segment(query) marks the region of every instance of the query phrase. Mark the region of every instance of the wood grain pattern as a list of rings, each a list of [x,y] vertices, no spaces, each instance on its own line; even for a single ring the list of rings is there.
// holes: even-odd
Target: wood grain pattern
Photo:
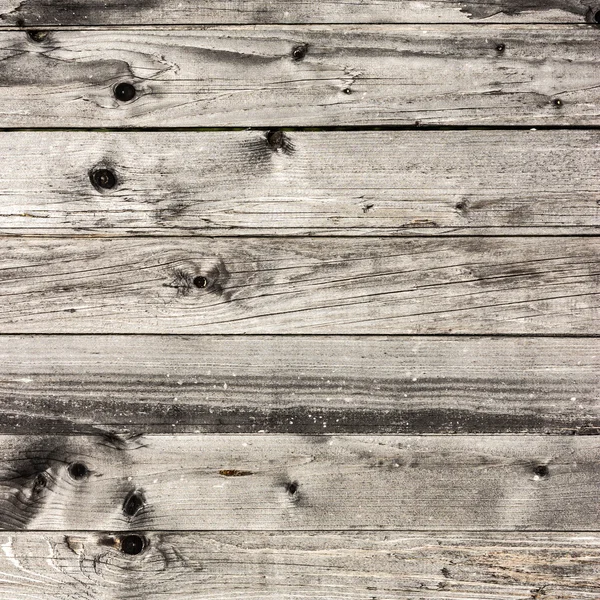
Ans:
[[[148,232],[289,235],[293,234],[402,235],[478,234],[483,231],[512,235],[527,231],[593,233],[600,231],[600,186],[595,168],[600,161],[600,132],[596,131],[343,131],[315,132],[293,131],[278,133],[279,146],[272,147],[273,133],[254,131],[214,132],[3,132],[0,137],[0,229],[5,232],[67,231],[135,234]],[[118,182],[112,190],[97,189],[91,182],[90,174],[103,167],[112,170]]]
[[[69,600],[89,596],[90,590],[98,600],[122,598],[126,590],[136,590],[137,597],[158,600],[166,598],[205,599],[243,599],[362,600],[381,598],[393,600],[440,600],[448,598],[472,600],[596,600],[600,592],[600,538],[592,534],[490,533],[446,533],[422,534],[358,532],[306,533],[183,533],[163,532],[149,534],[147,551],[137,556],[128,556],[119,552],[110,541],[118,538],[110,534],[72,532],[58,533],[0,533],[0,599],[5,600]]]
[[[250,435],[242,436],[179,435],[135,437],[127,440],[112,437],[0,436],[0,529],[59,530],[134,530],[155,529],[194,530],[327,530],[355,529],[450,530],[600,530],[600,504],[597,497],[600,480],[600,436],[330,436]],[[87,476],[76,480],[69,475],[69,464],[84,463]],[[124,506],[134,492],[139,498],[136,510],[126,512]]]
[[[0,127],[15,127],[252,126],[411,125],[600,125],[600,36],[593,26],[282,26],[213,28],[192,29],[54,31],[40,43],[29,39],[24,31],[0,31]],[[134,83],[138,94],[130,103],[116,100],[112,91],[120,83]],[[306,47],[306,57],[296,61],[292,52],[298,47]]]
[[[599,5],[592,0],[585,2],[578,0],[486,0],[480,2],[451,0],[432,1],[398,0],[382,0],[359,3],[350,3],[337,0],[307,1],[295,0],[246,0],[242,2],[230,0],[138,0],[134,3],[125,3],[112,0],[71,0],[67,3],[54,0],[0,0],[0,23],[21,26],[49,26],[66,25],[89,26],[93,25],[192,24],[315,23],[369,23],[386,22],[409,23],[452,22],[596,22],[594,17]]]
[[[4,267],[0,272],[0,332],[5,333],[245,333],[416,334],[437,333],[485,334],[498,333],[599,334],[599,238],[466,238],[320,238],[221,238],[106,239],[0,238]]]
[[[0,345],[0,433],[90,433],[101,430],[135,433],[215,432],[228,433],[527,433],[600,434],[600,341],[596,338],[382,337],[272,336],[3,336]]]

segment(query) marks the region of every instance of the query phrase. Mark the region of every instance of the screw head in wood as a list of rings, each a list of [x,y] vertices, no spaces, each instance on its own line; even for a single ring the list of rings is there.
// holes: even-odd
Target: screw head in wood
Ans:
[[[145,549],[146,543],[143,537],[137,534],[128,534],[121,538],[120,542],[121,549],[123,553],[130,555],[138,555]]]
[[[136,89],[131,83],[123,82],[114,87],[114,94],[116,99],[122,102],[128,102],[132,100],[136,95]]]
[[[115,187],[116,183],[116,177],[114,173],[110,170],[105,168],[101,168],[93,170],[90,174],[90,178],[92,183],[96,188],[101,189],[111,189]]]
[[[552,100],[552,103],[554,106],[559,108],[563,106],[563,103],[561,99],[557,98],[556,98]]]

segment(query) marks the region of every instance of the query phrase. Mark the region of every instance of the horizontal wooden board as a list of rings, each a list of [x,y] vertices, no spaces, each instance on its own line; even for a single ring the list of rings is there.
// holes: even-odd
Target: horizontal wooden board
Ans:
[[[600,340],[596,338],[447,337],[207,336],[3,336],[0,340],[0,433],[90,433],[100,430],[124,432],[321,433],[600,433]]]
[[[51,0],[0,0],[0,23],[19,26],[42,26],[75,25],[79,26],[108,25],[220,24],[287,23],[373,23],[384,22],[407,23],[456,22],[596,22],[597,4],[579,2],[575,0],[488,0],[484,2],[448,0],[424,0],[384,0],[359,3],[350,3],[339,0],[325,0],[317,2],[303,2],[299,0],[247,0],[243,2],[228,0],[139,0],[133,3],[93,0],[71,0],[67,3]]]
[[[600,185],[595,169],[600,160],[600,131],[479,131],[393,131],[263,132],[257,131],[201,132],[82,132],[78,131],[4,132],[0,135],[0,229],[5,232],[72,230],[77,232],[138,233],[160,230],[170,232],[206,232],[212,235],[260,233],[274,235],[333,233],[348,235],[402,235],[488,232],[512,235],[535,230],[575,233],[600,232]],[[117,181],[112,189],[94,187],[92,180],[101,169],[110,169]]]
[[[148,534],[148,547],[138,556],[128,556],[117,550],[119,535],[99,533],[22,533],[0,534],[0,597],[4,600],[69,600],[93,596],[99,600],[122,598],[135,588],[138,599],[161,600],[165,598],[205,599],[310,600],[372,600],[376,598],[395,600],[445,600],[452,597],[467,600],[597,600],[600,593],[600,538],[595,534],[522,533],[517,534],[465,533],[406,534],[397,532],[265,533],[252,532],[184,533],[163,532]]]
[[[247,529],[292,530],[387,529],[418,530],[600,530],[600,504],[597,497],[600,480],[600,436],[312,436],[308,435],[151,435],[124,440],[118,437],[0,436],[0,530],[118,530],[135,529],[214,530]],[[85,465],[79,468],[80,478],[72,476],[73,464]]]
[[[296,238],[169,238],[151,239],[0,238],[3,267],[0,271],[0,333],[214,333],[449,334],[600,334],[599,295],[600,239],[596,238]]]
[[[56,30],[40,41],[31,40],[24,31],[0,31],[0,66],[3,84],[0,88],[0,127],[159,127],[389,125],[600,125],[600,36],[594,26],[309,26],[281,26],[217,27],[188,30]],[[115,99],[116,86],[125,83],[135,85],[137,95],[128,102]]]
[[[496,437],[338,438],[274,436],[152,436],[127,442],[110,438],[30,438],[2,437],[2,527],[40,529],[172,528],[179,529],[277,529],[354,528],[451,529],[455,527],[501,529],[526,528],[542,529],[597,528],[598,507],[597,498],[599,437]],[[133,517],[123,515],[123,504],[135,489],[143,500],[144,508]],[[66,468],[75,461],[84,461],[90,473],[83,481],[73,481]],[[536,475],[539,465],[548,465],[548,475]]]

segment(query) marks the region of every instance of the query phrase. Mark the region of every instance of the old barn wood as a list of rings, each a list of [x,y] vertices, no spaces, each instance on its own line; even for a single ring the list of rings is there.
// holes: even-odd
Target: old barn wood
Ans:
[[[470,125],[474,126],[533,125],[600,125],[600,40],[595,26],[495,26],[491,25],[419,26],[298,26],[276,26],[187,29],[95,29],[36,32],[33,37],[22,31],[0,31],[0,65],[4,84],[0,89],[0,127],[162,127],[245,126]]]
[[[345,131],[310,132],[290,131],[149,132],[11,131],[0,136],[0,153],[4,158],[4,169],[1,173],[0,232],[81,233],[180,235],[203,233],[213,235],[306,235],[383,236],[500,234],[506,236],[529,234],[563,235],[596,233],[600,227],[596,169],[600,161],[600,132],[555,130]],[[108,168],[114,175],[114,185],[109,189],[98,186],[97,177]]]
[[[568,0],[423,1],[175,0],[102,1],[0,0],[0,600],[240,599],[275,600],[595,600],[600,599],[600,248],[597,235],[600,224],[600,4]]]

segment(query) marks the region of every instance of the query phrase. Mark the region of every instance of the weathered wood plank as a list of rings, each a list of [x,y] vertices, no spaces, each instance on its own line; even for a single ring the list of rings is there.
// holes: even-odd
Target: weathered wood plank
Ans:
[[[281,530],[372,529],[433,530],[600,530],[600,504],[597,497],[600,480],[600,436],[305,436],[255,435],[186,435],[148,436],[125,441],[114,437],[0,436],[0,529],[60,530],[153,529],[196,530],[260,529]]]
[[[164,336],[3,336],[0,346],[0,433],[90,433],[100,430],[125,432],[320,433],[600,433],[600,341],[596,338],[381,337],[263,336]]]
[[[134,3],[99,0],[71,0],[67,3],[54,0],[0,0],[0,23],[20,26],[95,25],[186,24],[323,23],[375,23],[386,22],[409,23],[452,22],[575,22],[597,22],[598,5],[591,1],[583,2],[576,0],[486,0],[479,2],[472,0],[423,0],[383,0],[360,3],[350,3],[339,0],[328,0],[304,2],[300,0],[247,0],[243,2],[228,0],[138,0]]]
[[[0,135],[1,170],[0,227],[4,232],[67,229],[129,233],[157,229],[169,231],[250,234],[256,231],[273,235],[326,232],[348,235],[401,235],[480,232],[481,228],[510,235],[541,228],[544,232],[567,228],[569,233],[600,232],[599,185],[596,168],[600,161],[600,131],[495,131],[381,131],[277,132],[242,131],[226,132],[5,132]],[[97,187],[92,180],[105,168],[116,178],[111,189]]]
[[[0,273],[0,332],[5,333],[238,333],[424,334],[429,333],[494,334],[600,334],[599,295],[600,239],[596,238],[281,238],[191,238],[129,239],[41,238],[0,238],[4,266]]]
[[[147,534],[148,546],[140,555],[121,554],[115,546],[119,537],[111,534],[70,532],[56,534],[21,532],[0,535],[0,598],[8,600],[68,600],[90,596],[102,600],[124,597],[127,590],[136,590],[136,597],[154,600],[167,598],[208,599],[331,600],[372,600],[376,598],[395,600],[440,600],[450,598],[471,600],[596,600],[600,593],[600,538],[592,534],[488,533],[448,533],[422,534],[359,532],[306,533],[260,532],[178,533],[166,532]]]
[[[194,30],[55,30],[40,42],[30,39],[24,31],[0,31],[0,127],[241,126],[405,125],[426,124],[472,125],[600,125],[600,36],[594,26],[292,26],[254,27],[206,28]],[[132,84],[137,94],[128,102],[114,98],[120,84]],[[119,88],[122,100],[128,99],[132,89]]]

